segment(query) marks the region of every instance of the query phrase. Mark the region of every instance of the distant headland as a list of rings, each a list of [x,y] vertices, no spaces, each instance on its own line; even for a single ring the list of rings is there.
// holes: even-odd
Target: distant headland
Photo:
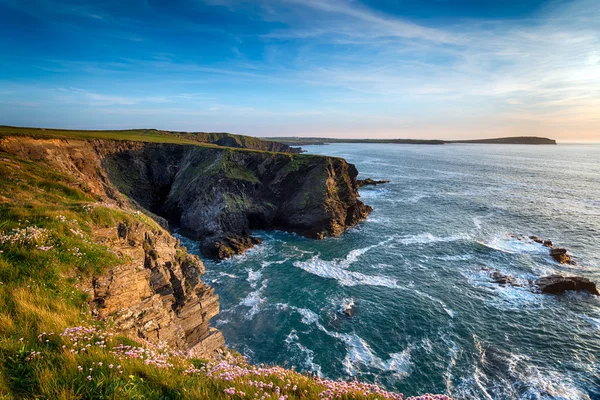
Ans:
[[[323,145],[337,143],[383,143],[406,144],[418,144],[437,145],[463,143],[472,144],[518,144],[541,145],[557,145],[556,141],[550,138],[530,136],[519,136],[515,137],[510,137],[483,139],[461,140],[436,140],[414,139],[354,139],[332,138],[306,137],[264,137],[263,140],[276,142],[292,146],[315,145]]]

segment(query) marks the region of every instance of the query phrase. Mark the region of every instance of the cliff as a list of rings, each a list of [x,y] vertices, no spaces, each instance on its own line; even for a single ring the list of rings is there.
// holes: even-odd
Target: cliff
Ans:
[[[202,251],[210,257],[225,258],[243,251],[259,242],[248,234],[252,229],[281,229],[313,238],[335,236],[364,219],[371,209],[358,200],[356,177],[358,173],[355,167],[339,158],[315,156],[301,156],[187,146],[128,143],[115,148],[113,143],[95,143],[96,148],[103,154],[103,165],[111,181],[124,193],[147,209],[165,218],[183,233],[200,241]]]
[[[294,147],[275,141],[267,141],[256,137],[241,135],[219,132],[221,133],[197,132],[188,132],[166,131],[159,130],[158,132],[163,135],[191,140],[201,143],[209,143],[225,147],[240,148],[276,152],[292,153],[297,154],[302,153],[301,147]]]
[[[180,399],[287,398],[404,399],[403,394],[387,392],[376,385],[356,382],[336,382],[274,366],[258,367],[224,348],[222,333],[209,326],[210,318],[218,313],[218,297],[200,278],[205,269],[198,258],[187,253],[164,227],[167,222],[121,192],[119,186],[168,217],[177,204],[186,204],[180,190],[211,191],[234,189],[251,199],[232,220],[247,218],[248,211],[259,207],[259,194],[272,201],[267,209],[300,210],[309,215],[281,220],[283,225],[316,236],[339,233],[347,223],[355,223],[369,208],[356,201],[355,170],[342,160],[232,150],[194,149],[184,146],[87,140],[36,139],[21,137],[0,137],[0,325],[0,398],[111,398]],[[219,214],[227,220],[227,201]],[[296,193],[288,196],[278,192],[284,189]],[[448,397],[429,395],[425,397],[442,400]],[[244,182],[251,182],[255,191],[250,191]],[[233,181],[232,186],[222,185],[224,180]],[[314,189],[303,197],[301,190]],[[292,186],[292,179],[298,179],[298,186]],[[128,158],[132,164],[121,164]]]
[[[102,227],[91,225],[90,239],[126,261],[93,274],[78,285],[90,295],[89,304],[98,318],[111,320],[120,328],[144,339],[166,341],[170,346],[208,356],[224,344],[222,334],[209,326],[209,320],[219,312],[218,298],[212,289],[199,279],[205,268],[198,258],[186,253],[165,228],[170,224],[200,241],[204,252],[213,257],[224,258],[243,251],[260,241],[250,236],[251,229],[283,229],[314,238],[337,235],[365,218],[371,209],[358,200],[355,167],[338,158],[285,154],[179,144],[102,140],[41,139],[20,137],[2,137],[0,141],[0,151],[38,166],[43,165],[45,171],[60,175],[70,183],[67,187],[40,178],[39,186],[54,192],[77,193],[95,200],[89,207],[106,207],[136,215],[142,211],[158,222],[122,219]],[[55,200],[41,203],[21,188],[26,207],[52,208]],[[22,206],[4,199],[10,209]]]
[[[304,152],[298,147],[291,147],[286,144],[273,141],[262,140],[256,137],[226,133],[194,132],[172,131],[149,129],[107,130],[76,130],[7,126],[0,125],[0,136],[14,136],[18,135],[27,137],[46,138],[79,139],[83,140],[100,139],[165,143],[186,144],[203,144],[222,147],[243,148],[255,150],[298,154]]]

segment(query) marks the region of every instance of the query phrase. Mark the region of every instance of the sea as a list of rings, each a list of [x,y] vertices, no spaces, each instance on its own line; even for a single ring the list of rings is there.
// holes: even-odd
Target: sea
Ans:
[[[359,178],[388,179],[390,184],[360,188],[361,200],[375,209],[366,221],[335,238],[313,240],[282,231],[254,231],[265,242],[242,255],[217,263],[207,260],[204,280],[214,286],[220,297],[222,311],[212,323],[223,332],[228,346],[242,353],[253,363],[276,364],[328,378],[368,381],[405,394],[443,393],[458,399],[600,399],[600,298],[589,294],[542,295],[530,290],[529,281],[554,273],[581,275],[600,283],[600,145],[562,144],[555,146],[463,144],[439,145],[367,144],[336,144],[304,147],[309,153],[342,157],[357,166]],[[577,265],[561,265],[554,261],[542,245],[530,240],[520,240],[514,235],[535,235],[568,249]],[[502,286],[491,280],[490,270],[512,276],[522,287]],[[195,242],[184,240],[190,251],[198,251]],[[342,311],[351,307],[352,317]]]

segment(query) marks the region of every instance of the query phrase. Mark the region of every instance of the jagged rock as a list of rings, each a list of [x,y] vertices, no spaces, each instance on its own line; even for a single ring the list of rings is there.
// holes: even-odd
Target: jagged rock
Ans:
[[[551,257],[555,259],[558,262],[562,264],[568,264],[573,263],[570,256],[567,254],[567,250],[563,248],[550,248],[549,252]]]
[[[373,180],[372,178],[368,178],[364,180],[357,180],[357,186],[360,187],[369,185],[373,185],[373,186],[381,184],[386,184],[390,182],[389,180]]]
[[[508,285],[518,287],[522,286],[518,283],[517,283],[513,277],[509,275],[505,275],[497,271],[495,271],[490,274],[490,276],[494,282],[499,284],[502,285]]]
[[[91,304],[95,314],[102,318],[113,320],[116,326],[139,337],[154,341],[163,341],[176,348],[193,351],[199,356],[208,357],[224,345],[224,339],[219,331],[208,326],[210,319],[219,313],[218,297],[211,288],[199,279],[205,268],[199,259],[177,248],[177,240],[159,227],[152,231],[145,225],[138,222],[131,225],[123,223],[116,228],[107,228],[93,232],[96,240],[127,257],[130,261],[114,268],[106,274],[93,278]]]
[[[584,277],[572,276],[551,275],[538,279],[535,284],[541,293],[550,294],[560,294],[570,290],[587,292],[596,295],[600,295],[597,287],[595,283]]]
[[[521,287],[522,285],[517,282],[514,277],[504,274],[500,272],[484,266],[483,265],[482,270],[487,271],[490,277],[494,282],[499,284],[503,286],[508,285],[516,287]]]
[[[365,219],[373,209],[359,201],[356,167],[340,158],[311,155],[297,155],[189,145],[102,140],[39,139],[16,137],[2,137],[0,141],[0,148],[10,153],[37,160],[43,159],[57,170],[68,174],[88,187],[90,194],[121,207],[141,209],[165,228],[168,223],[179,228],[181,233],[200,241],[202,251],[217,257],[227,257],[242,251],[257,243],[246,233],[256,229],[279,229],[318,239],[330,236],[336,236]]]
[[[562,264],[576,264],[567,253],[567,250],[563,248],[558,248],[554,247],[552,241],[539,238],[538,236],[527,236],[529,237],[514,234],[510,234],[509,236],[521,241],[533,241],[541,244],[549,249],[549,255],[553,258],[558,262]]]
[[[537,236],[529,236],[530,239],[537,243],[543,244],[542,243],[545,241]]]

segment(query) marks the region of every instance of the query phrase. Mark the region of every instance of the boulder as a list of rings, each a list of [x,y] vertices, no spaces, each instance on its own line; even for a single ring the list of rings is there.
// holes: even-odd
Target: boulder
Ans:
[[[569,264],[573,263],[570,256],[567,254],[567,250],[563,248],[550,248],[549,255],[553,258],[558,262],[562,264]]]
[[[597,287],[595,283],[586,278],[577,276],[571,276],[551,275],[538,279],[535,283],[540,292],[546,294],[561,294],[569,290],[581,292],[587,292],[596,295],[600,295]]]
[[[357,187],[367,186],[369,185],[373,186],[381,184],[386,184],[390,182],[389,180],[374,180],[371,178],[366,178],[368,179],[361,180],[357,180],[356,183],[357,183]]]
[[[490,275],[491,279],[496,283],[497,283],[503,286],[508,285],[518,287],[522,286],[512,277],[513,276],[503,274],[497,271],[494,271],[490,273]]]

